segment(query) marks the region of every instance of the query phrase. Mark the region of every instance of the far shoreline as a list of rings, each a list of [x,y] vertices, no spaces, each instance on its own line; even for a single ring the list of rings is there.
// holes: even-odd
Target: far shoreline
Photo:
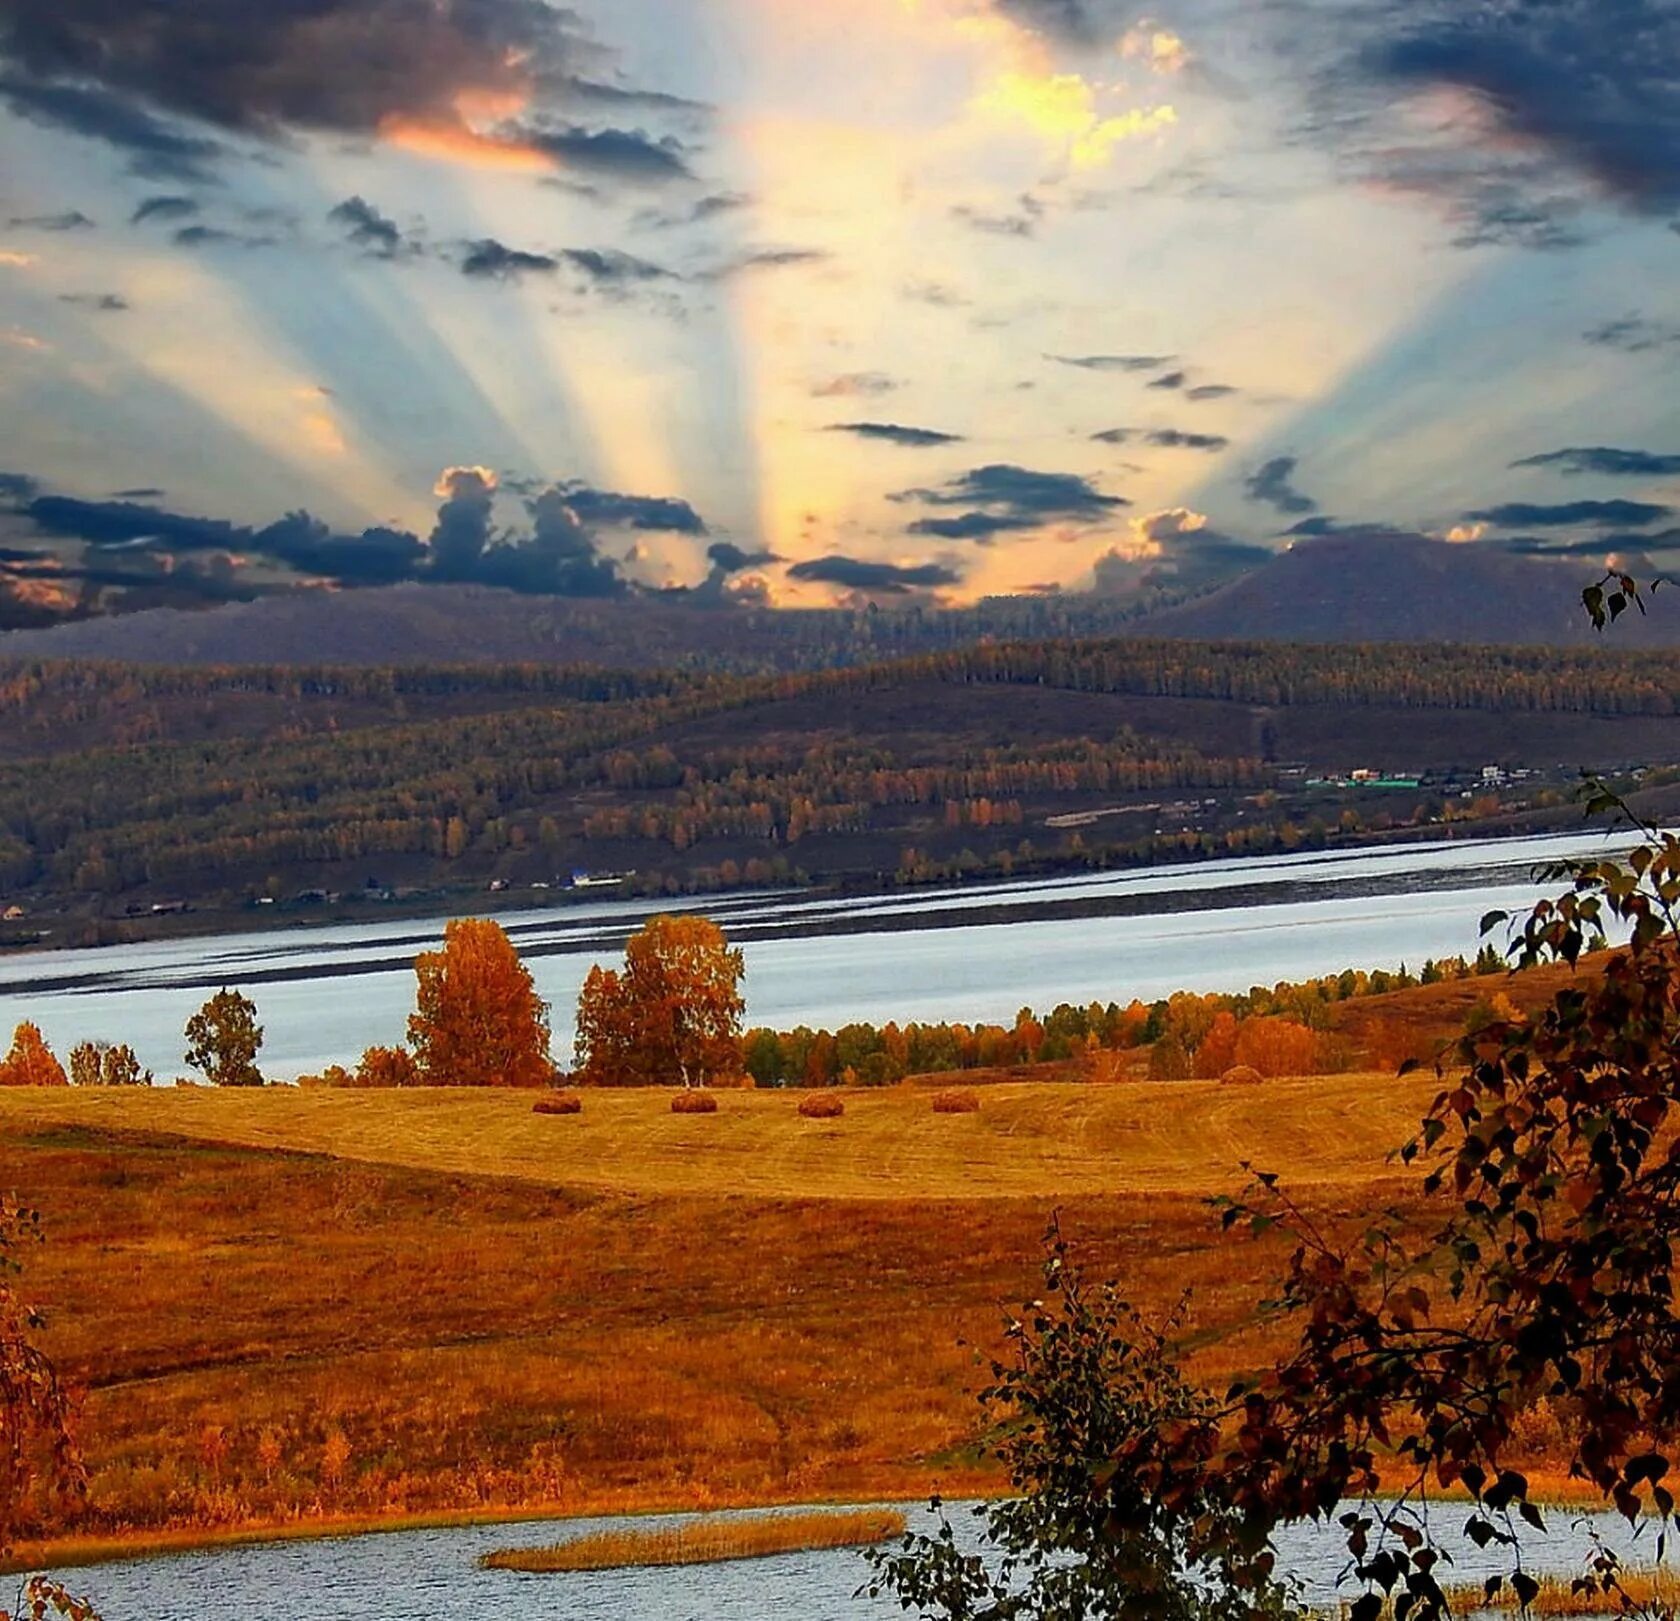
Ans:
[[[188,1527],[66,1536],[19,1543],[0,1564],[0,1577],[175,1557],[240,1547],[389,1535],[410,1531],[467,1529],[479,1526],[564,1523],[571,1521],[845,1508],[921,1506],[937,1495],[949,1506],[997,1500],[1004,1496],[994,1478],[989,1489],[973,1479],[928,1483],[922,1491],[906,1494],[901,1486],[878,1493],[860,1492],[790,1498],[729,1493],[702,1501],[604,1496],[593,1504],[541,1502],[455,1510],[423,1510],[344,1515],[220,1527]],[[1537,1507],[1612,1511],[1610,1505],[1586,1483],[1552,1471],[1528,1471]],[[1470,1502],[1469,1493],[1457,1486],[1439,1493],[1437,1502]]]

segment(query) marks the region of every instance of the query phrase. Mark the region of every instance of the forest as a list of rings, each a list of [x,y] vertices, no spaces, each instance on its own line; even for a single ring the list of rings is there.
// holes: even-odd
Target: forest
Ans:
[[[628,886],[655,893],[773,883],[935,880],[982,872],[1021,873],[1316,846],[1477,820],[1500,832],[1548,824],[1567,812],[1575,758],[1629,774],[1674,764],[1680,654],[1453,647],[1315,647],[1108,640],[995,643],[859,667],[759,676],[541,665],[411,668],[161,668],[64,661],[0,664],[0,715],[15,745],[0,767],[0,895],[32,916],[107,917],[324,899],[549,884],[576,870],[632,874]]]

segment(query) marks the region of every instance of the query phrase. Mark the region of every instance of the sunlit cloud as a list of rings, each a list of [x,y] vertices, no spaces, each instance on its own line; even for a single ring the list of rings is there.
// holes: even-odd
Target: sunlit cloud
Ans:
[[[400,150],[431,159],[479,167],[529,173],[548,173],[558,167],[553,155],[521,141],[477,131],[465,123],[391,115],[380,123],[380,139]]]
[[[1480,540],[1488,533],[1488,525],[1483,522],[1458,523],[1447,529],[1441,538],[1452,544],[1470,544]]]
[[[1109,161],[1115,147],[1124,142],[1161,133],[1177,123],[1177,111],[1168,103],[1106,116],[1099,110],[1099,91],[1081,75],[1073,73],[1041,73],[1008,68],[997,75],[973,100],[975,110],[1028,126],[1052,150],[1064,154],[1075,170],[1099,169]]]
[[[36,263],[35,256],[18,250],[0,249],[0,265],[9,268],[28,268]]]
[[[1184,40],[1171,30],[1144,20],[1127,31],[1121,38],[1119,49],[1123,59],[1142,62],[1153,72],[1169,75],[1181,72],[1192,59]]]
[[[46,352],[51,346],[43,339],[21,328],[15,327],[0,329],[0,342],[12,348],[33,352]]]

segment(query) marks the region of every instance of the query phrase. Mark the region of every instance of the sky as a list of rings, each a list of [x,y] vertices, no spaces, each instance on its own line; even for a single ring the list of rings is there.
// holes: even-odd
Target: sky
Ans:
[[[609,598],[679,588],[718,602],[969,601],[990,594],[1205,586],[1318,532],[1398,530],[1522,552],[1662,561],[1680,533],[1680,0],[1025,0],[71,0],[0,0],[0,619],[287,589],[469,579],[538,593]]]

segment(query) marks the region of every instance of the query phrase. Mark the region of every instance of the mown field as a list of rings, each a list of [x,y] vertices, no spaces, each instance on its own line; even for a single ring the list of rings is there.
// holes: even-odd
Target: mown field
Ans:
[[[1017,1084],[986,1088],[978,1115],[934,1116],[925,1088],[848,1094],[842,1120],[799,1119],[796,1094],[726,1093],[715,1117],[673,1117],[665,1093],[590,1093],[581,1117],[534,1117],[528,1093],[0,1092],[0,1148],[11,1182],[42,1210],[48,1243],[27,1258],[29,1290],[50,1312],[48,1344],[84,1392],[80,1433],[92,1476],[85,1538],[510,1509],[569,1511],[972,1492],[998,1484],[976,1453],[981,1355],[998,1344],[1002,1310],[1035,1294],[1040,1237],[1055,1207],[1079,1250],[1147,1308],[1166,1308],[1189,1288],[1197,1370],[1214,1379],[1254,1363],[1272,1339],[1253,1310],[1284,1252],[1276,1238],[1221,1237],[1207,1195],[1241,1186],[1243,1158],[1286,1173],[1318,1215],[1351,1222],[1400,1191],[1386,1156],[1426,1106],[1431,1084],[1362,1075],[1252,1086]]]

